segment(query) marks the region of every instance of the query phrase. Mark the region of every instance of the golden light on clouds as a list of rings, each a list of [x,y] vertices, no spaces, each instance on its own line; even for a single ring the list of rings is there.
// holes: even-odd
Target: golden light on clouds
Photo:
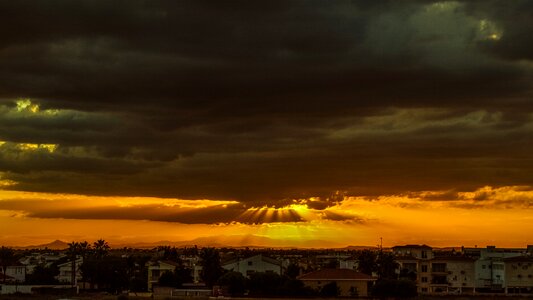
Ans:
[[[40,112],[39,111],[39,105],[37,104],[31,103],[33,102],[29,99],[20,99],[16,101],[16,110],[19,112],[28,111],[34,113]]]
[[[500,188],[484,187],[472,192],[429,191],[404,195],[396,195],[373,197],[346,197],[324,209],[313,209],[308,206],[309,198],[280,208],[264,207],[242,208],[242,212],[233,221],[219,222],[187,223],[191,219],[185,218],[185,222],[162,221],[158,216],[188,214],[204,209],[214,216],[221,216],[242,205],[235,201],[169,199],[148,197],[105,197],[64,194],[53,194],[10,191],[0,191],[0,237],[13,244],[26,243],[32,240],[43,241],[52,236],[62,239],[88,239],[98,236],[102,236],[117,244],[140,240],[148,242],[163,240],[183,241],[213,237],[213,241],[235,245],[289,246],[312,247],[338,247],[350,245],[375,245],[381,236],[388,246],[405,243],[426,243],[435,246],[484,245],[496,243],[503,246],[522,246],[533,237],[533,233],[523,229],[533,227],[533,190],[529,187],[509,186]],[[121,215],[121,209],[130,209],[131,218],[97,218],[90,215],[91,211],[107,214],[117,209],[117,215]],[[35,226],[36,230],[27,231],[30,226]],[[508,205],[509,201],[519,205]]]
[[[490,21],[491,20],[483,19],[479,21],[479,28],[478,28],[481,40],[482,39],[497,41],[500,40],[503,34],[503,30],[500,29],[495,23]]]

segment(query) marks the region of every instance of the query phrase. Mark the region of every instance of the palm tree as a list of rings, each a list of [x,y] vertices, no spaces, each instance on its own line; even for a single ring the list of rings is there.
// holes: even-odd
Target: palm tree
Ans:
[[[76,283],[76,261],[77,257],[81,252],[81,247],[79,242],[74,242],[74,241],[68,244],[67,255],[70,256],[71,262],[71,283],[72,287],[74,287]]]
[[[91,245],[86,241],[82,241],[84,242],[80,242],[79,245],[80,254],[85,262],[86,255],[90,252],[91,248]]]
[[[106,241],[102,239],[100,239],[93,243],[93,246],[96,258],[103,258],[109,251],[110,247]]]
[[[14,263],[16,261],[13,249],[6,247],[2,246],[0,249],[0,266],[2,267],[3,271],[3,283],[5,283],[7,277],[6,273],[7,271],[7,267]]]

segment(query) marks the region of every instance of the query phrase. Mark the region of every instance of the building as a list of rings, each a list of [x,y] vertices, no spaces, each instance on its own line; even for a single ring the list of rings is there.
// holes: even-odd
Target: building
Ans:
[[[446,264],[447,275],[447,279],[448,285],[446,293],[455,294],[474,294],[475,285],[476,281],[475,264],[475,259],[470,257],[462,256],[451,256],[440,258],[440,260]]]
[[[339,296],[344,297],[365,297],[369,295],[369,291],[376,278],[350,269],[324,269],[305,274],[298,277],[305,285],[316,290],[320,290],[324,286],[333,282],[335,282],[340,291]]]
[[[59,273],[56,277],[57,280],[61,283],[75,285],[77,285],[78,281],[81,281],[82,275],[81,270],[81,266],[83,263],[83,258],[80,257],[76,259],[74,266],[74,284],[72,281],[73,277],[72,274],[73,270],[72,265],[72,261],[69,261],[65,263],[61,264],[58,265]]]
[[[11,265],[6,267],[5,273],[6,277],[6,281],[18,283],[24,282],[26,277],[26,268],[25,266],[20,264],[15,264],[17,265]],[[0,280],[3,280],[4,275],[4,271],[2,267],[0,267]]]
[[[417,289],[418,293],[427,293],[431,292],[432,288],[431,284],[432,280],[431,259],[433,259],[434,255],[431,247],[426,245],[407,245],[403,246],[397,246],[393,247],[393,253],[396,257],[396,261],[399,263],[400,267],[399,271],[400,275],[406,274],[407,277],[413,277],[417,284]]]
[[[485,248],[479,248],[479,252],[473,257],[477,258],[475,263],[476,279],[476,292],[483,293],[501,293],[505,292],[506,281],[505,274],[505,264],[504,260],[513,257],[521,256],[525,253],[526,249],[512,248],[497,248],[493,246],[488,246]]]
[[[162,275],[166,272],[174,272],[178,265],[177,263],[169,261],[158,261],[156,262],[149,262],[147,263],[148,275],[148,284],[147,286],[149,291],[153,289],[154,284],[157,285],[161,276]]]
[[[397,256],[409,256],[415,258],[415,259],[428,260],[433,258],[433,254],[432,247],[425,245],[406,245],[402,246],[396,246],[391,249],[393,249],[393,253]]]
[[[505,293],[510,294],[522,294],[533,295],[533,256],[517,256],[513,257],[504,259],[505,269],[504,267],[506,283],[505,284]]]
[[[235,259],[222,264],[222,268],[229,271],[239,272],[245,276],[249,276],[256,272],[263,272],[267,273],[272,272],[281,275],[282,268],[280,261],[267,257],[261,254],[241,259]]]

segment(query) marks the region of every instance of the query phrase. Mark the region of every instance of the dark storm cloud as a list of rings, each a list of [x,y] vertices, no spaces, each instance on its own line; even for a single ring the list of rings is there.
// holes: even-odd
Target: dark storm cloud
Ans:
[[[123,207],[114,205],[104,206],[85,206],[71,203],[73,201],[51,200],[41,199],[43,200],[0,200],[0,210],[16,211],[24,213],[27,217],[40,218],[84,219],[137,220],[145,220],[165,222],[176,222],[186,224],[213,224],[238,222],[246,224],[256,224],[276,222],[302,222],[302,218],[296,211],[289,209],[283,211],[273,210],[269,212],[263,209],[252,209],[248,210],[240,204],[224,205],[217,205],[206,207],[194,208],[182,207],[178,205],[146,204],[127,206]]]
[[[532,117],[530,44],[530,2],[475,1],[455,2],[412,1],[224,1],[64,1],[0,1],[0,17],[2,21],[0,48],[0,141],[0,171],[3,178],[18,182],[14,189],[111,195],[146,195],[172,197],[224,199],[284,205],[292,199],[319,196],[321,200],[307,203],[312,208],[323,209],[337,202],[329,196],[341,190],[347,195],[393,193],[414,190],[444,189],[470,190],[482,186],[524,185],[533,181],[531,146]],[[20,143],[58,144],[54,152],[21,150]],[[29,97],[40,110],[21,108],[14,100]]]
[[[496,42],[485,42],[481,44],[483,48],[506,59],[517,60],[533,60],[533,2],[528,0],[520,0],[511,2],[500,0],[493,0],[491,1],[475,1],[469,4],[469,8],[473,14],[481,15],[492,19],[505,29],[501,39]]]

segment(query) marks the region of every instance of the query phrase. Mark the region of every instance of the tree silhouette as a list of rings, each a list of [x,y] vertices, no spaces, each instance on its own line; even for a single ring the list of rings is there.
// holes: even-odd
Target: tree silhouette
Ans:
[[[340,289],[335,281],[333,281],[323,286],[320,291],[319,295],[323,297],[337,297],[340,293]]]
[[[110,247],[106,241],[102,239],[99,239],[93,243],[93,245],[95,257],[100,259],[106,256],[108,253],[110,249]]]
[[[238,296],[243,295],[246,287],[246,279],[241,273],[232,271],[227,273],[220,277],[217,283],[221,286],[227,287],[228,293],[232,296]]]
[[[370,250],[364,250],[359,253],[357,257],[358,259],[358,271],[368,275],[372,275],[373,272],[376,271],[377,267],[376,260],[377,256],[375,252]]]
[[[397,279],[397,275],[396,271],[399,266],[399,265],[395,260],[395,256],[391,253],[389,253],[381,252],[377,259],[378,277],[381,279]]]
[[[286,273],[285,273],[288,277],[292,279],[296,279],[296,277],[300,275],[300,268],[297,264],[293,263],[291,263],[287,268]]]
[[[67,254],[70,258],[71,260],[71,285],[74,287],[76,283],[76,261],[77,257],[81,252],[81,250],[80,243],[74,241],[68,244]]]
[[[0,249],[0,265],[2,266],[3,272],[3,283],[7,282],[6,281],[7,275],[6,276],[7,271],[7,267],[11,265],[16,261],[15,256],[13,249],[6,247],[2,246]]]
[[[219,253],[217,249],[208,247],[204,248],[200,252],[201,264],[203,268],[201,275],[202,280],[206,283],[207,286],[211,287],[215,284],[222,274],[222,270],[221,266]]]
[[[86,241],[84,241],[79,243],[79,253],[82,257],[84,261],[89,253],[90,253],[91,249],[91,245]]]

